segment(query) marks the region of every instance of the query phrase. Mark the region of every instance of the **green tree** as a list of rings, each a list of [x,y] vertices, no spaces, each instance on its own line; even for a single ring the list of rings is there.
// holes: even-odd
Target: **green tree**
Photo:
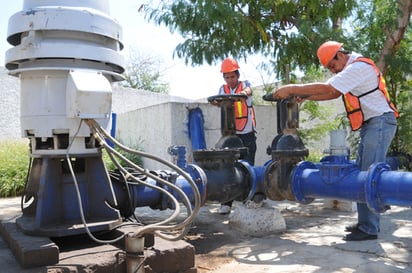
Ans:
[[[410,78],[412,74],[412,34],[409,27],[411,23],[410,19],[412,8],[412,0],[387,1],[383,0],[375,0],[373,1],[359,1],[363,4],[357,9],[356,18],[352,23],[354,35],[358,44],[353,44],[356,50],[374,59],[385,77],[388,89],[400,113],[400,117],[398,120],[398,131],[391,146],[391,152],[396,154],[405,153],[412,154],[412,133],[410,129],[412,125],[411,116],[412,83]]]
[[[307,123],[311,124],[316,123],[316,126],[310,126],[310,128],[305,128],[305,126],[300,126],[299,134],[305,143],[315,141],[316,142],[320,141],[329,131],[338,129],[338,128],[342,127],[342,117],[340,114],[338,117],[331,119],[335,111],[329,104],[322,104],[317,101],[306,101],[300,105],[300,123],[303,125]],[[320,69],[316,68],[308,68],[304,76],[300,79],[302,83],[307,83],[315,81],[324,78],[324,75]]]
[[[279,79],[285,80],[288,73],[287,67],[292,71],[300,70],[304,72],[319,68],[316,52],[319,45],[327,40],[336,40],[344,42],[346,48],[360,52],[376,61],[378,66],[384,74],[393,99],[403,115],[399,120],[399,129],[392,150],[397,151],[405,150],[412,151],[412,145],[409,119],[404,116],[409,113],[411,97],[411,82],[406,77],[411,75],[412,48],[409,26],[412,7],[412,0],[399,0],[395,1],[377,0],[287,0],[261,1],[229,0],[203,0],[195,1],[180,0],[176,1],[161,1],[157,7],[148,5],[143,7],[149,21],[166,25],[172,32],[177,31],[186,39],[175,48],[175,55],[191,64],[214,63],[229,55],[239,59],[246,59],[249,54],[259,53],[268,58],[268,71],[274,71]],[[314,106],[307,107],[315,112]]]
[[[222,1],[209,0],[189,1],[182,0],[178,1],[162,1],[158,7],[143,6],[148,18],[158,24],[164,24],[172,31],[178,31],[185,40],[176,47],[175,54],[180,58],[184,58],[185,62],[192,64],[213,63],[230,55],[238,59],[245,58],[250,54],[259,52],[265,56],[270,56],[271,64],[276,67],[275,71],[281,75],[285,73],[283,67],[290,64],[290,70],[294,70],[298,67],[303,70],[317,62],[314,53],[318,46],[327,39],[334,38],[342,40],[344,36],[340,27],[342,19],[349,17],[356,3],[354,0],[311,0],[289,1],[282,0],[270,1],[222,0]]]
[[[169,94],[169,85],[162,81],[161,77],[164,70],[160,70],[161,67],[165,67],[159,59],[149,56],[140,55],[132,51],[128,59],[128,64],[125,71],[123,75],[125,80],[122,82],[122,86],[127,87],[149,91],[157,93]]]

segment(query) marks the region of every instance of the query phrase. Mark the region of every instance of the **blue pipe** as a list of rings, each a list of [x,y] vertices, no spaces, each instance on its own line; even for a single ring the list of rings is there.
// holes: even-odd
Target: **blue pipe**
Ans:
[[[263,166],[254,166],[250,165],[247,161],[240,161],[248,171],[249,174],[251,178],[251,185],[248,196],[246,200],[252,200],[255,195],[258,194],[263,194],[264,190],[264,181],[265,177],[264,176],[266,169],[271,161],[269,161]]]
[[[117,114],[113,112],[112,111],[111,118],[111,129],[110,134],[114,139],[116,136],[117,119]],[[113,148],[114,146],[114,144],[109,140],[107,140],[108,145]]]
[[[412,206],[412,173],[406,172],[392,171],[389,165],[382,163],[375,163],[366,171],[361,171],[356,164],[352,162],[345,156],[328,156],[317,164],[305,161],[298,164],[291,174],[292,190],[297,201],[303,203],[307,204],[311,202],[316,198],[325,198],[352,201],[362,203],[366,203],[370,209],[377,213],[384,212],[387,205]]]
[[[123,216],[128,217],[132,212],[132,208],[144,207],[148,206],[154,209],[164,210],[169,208],[174,210],[175,204],[171,199],[168,194],[162,192],[153,186],[159,187],[171,194],[181,203],[183,202],[183,197],[176,188],[163,183],[157,182],[160,178],[180,188],[189,199],[189,202],[194,206],[195,196],[192,186],[182,175],[178,175],[176,172],[164,171],[151,171],[151,174],[157,177],[156,179],[143,174],[133,173],[134,176],[137,177],[146,184],[140,183],[133,183],[127,182],[128,186],[126,189],[124,178],[123,176],[114,174],[111,175],[112,183],[118,203],[117,205],[112,204],[112,206],[120,210]],[[207,180],[204,171],[196,165],[187,165],[185,171],[190,175],[201,195],[201,204],[203,205],[206,200],[206,184]]]
[[[251,200],[256,193],[261,193],[261,190],[264,186],[264,175],[266,166],[252,166],[246,161],[239,161],[240,164],[228,169],[219,169],[217,170],[203,169],[195,164],[189,164],[186,170],[195,182],[202,197],[202,205],[207,201],[217,201],[221,203],[231,200],[237,200],[242,201]],[[185,191],[191,201],[194,201],[192,191],[186,180],[183,176],[179,176],[176,180],[175,184]],[[228,179],[232,181],[231,183],[225,183]],[[248,185],[245,184],[246,181]]]
[[[391,171],[383,167],[380,171],[378,181],[380,182],[374,187],[369,186],[370,188],[371,196],[375,195],[377,197],[374,201],[378,204],[386,205],[412,206],[412,173],[410,172]],[[379,169],[379,165],[374,167]]]
[[[316,198],[321,198],[343,200],[366,203],[370,209],[378,213],[385,211],[386,205],[412,206],[412,173],[406,172],[392,171],[390,165],[383,163],[377,163],[371,166],[368,171],[360,171],[356,163],[349,159],[348,155],[324,157],[319,163],[304,161],[300,162],[285,179],[290,180],[292,194],[298,202],[308,204]],[[253,166],[243,160],[233,163],[225,164],[215,170],[214,165],[201,167],[195,164],[180,164],[196,184],[201,196],[202,205],[207,201],[213,201],[224,202],[228,200],[237,200],[241,201],[250,200],[257,194],[264,192],[266,185],[265,174],[271,165],[271,159],[263,166]],[[156,209],[174,208],[174,204],[166,194],[161,193],[157,190],[141,184],[131,184],[130,189],[133,207],[149,206]],[[188,197],[190,202],[194,205],[194,194],[191,186],[184,176],[172,172],[160,171],[157,175],[173,183],[183,191]],[[182,197],[173,187],[163,186],[163,188],[173,195],[179,202],[183,201]],[[182,158],[184,150],[180,146],[173,150]],[[154,179],[147,177],[145,182],[154,185],[159,185]],[[127,196],[122,195],[116,190],[117,200],[123,200]]]
[[[206,149],[206,144],[204,130],[204,120],[202,110],[198,107],[189,110],[189,116],[188,127],[189,137],[191,141],[192,145],[192,151]]]
[[[136,200],[132,207],[143,207],[148,206],[152,207],[162,203],[162,194],[161,192],[150,187],[145,185],[137,184],[132,184],[134,185],[129,185],[131,189],[133,200]],[[145,182],[151,185],[157,185],[157,182],[155,180],[151,178],[147,178]]]
[[[264,185],[264,175],[266,166],[251,166],[247,161],[240,161],[239,164],[230,169],[212,170],[203,169],[195,164],[188,164],[185,169],[195,183],[201,195],[201,206],[207,201],[213,201],[224,202],[228,200],[251,200],[255,194],[260,193]],[[163,210],[169,208],[174,210],[174,204],[168,196],[158,190],[146,185],[129,183],[129,192],[125,191],[123,183],[113,183],[117,199],[122,205],[118,208],[122,207],[124,212],[128,213],[127,206],[135,208],[148,206],[154,209],[159,209]],[[160,171],[152,173],[172,183],[183,191],[188,198],[192,205],[194,205],[194,193],[191,185],[184,176],[172,172]],[[178,191],[172,187],[163,185],[162,188],[173,195],[180,203],[184,200]],[[154,179],[146,176],[143,180],[150,185],[161,185]],[[128,199],[128,193],[130,196],[130,205],[124,202]],[[229,178],[233,181],[230,183],[223,182]],[[250,183],[246,186],[245,182]],[[241,182],[241,187],[238,186]]]
[[[168,149],[168,153],[171,155],[176,157],[176,164],[179,168],[186,169],[187,165],[186,156],[186,148],[187,147],[183,146],[173,145],[175,146],[170,146]]]

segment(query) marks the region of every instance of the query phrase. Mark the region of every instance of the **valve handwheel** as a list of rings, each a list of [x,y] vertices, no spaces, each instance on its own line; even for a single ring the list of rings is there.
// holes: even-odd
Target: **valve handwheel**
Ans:
[[[242,99],[247,99],[248,96],[244,94],[227,94],[223,95],[219,95],[211,96],[207,98],[209,103],[213,102],[217,102],[219,103],[223,101],[234,101],[232,102],[238,101]]]

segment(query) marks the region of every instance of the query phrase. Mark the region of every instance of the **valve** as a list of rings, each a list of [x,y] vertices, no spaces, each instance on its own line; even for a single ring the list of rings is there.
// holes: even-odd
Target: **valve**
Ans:
[[[272,156],[272,161],[265,170],[265,176],[264,180],[265,186],[265,194],[272,200],[280,201],[285,199],[294,201],[295,199],[292,189],[292,182],[290,178],[290,175],[297,163],[303,160],[304,157],[308,155],[308,150],[305,148],[303,143],[297,133],[297,129],[299,124],[299,118],[298,105],[296,101],[296,96],[292,96],[287,99],[282,100],[278,100],[273,97],[273,94],[265,94],[262,99],[269,101],[276,101],[277,121],[277,131],[278,135],[274,138],[271,145],[267,149],[267,153]]]
[[[247,149],[244,145],[242,141],[236,134],[235,114],[235,110],[234,103],[241,101],[239,100],[247,99],[247,95],[241,94],[226,94],[224,95],[217,95],[208,97],[208,101],[212,104],[220,106],[221,110],[221,136],[217,143],[215,144],[215,148],[220,149],[231,148],[235,148],[239,149],[240,153],[240,159],[244,158],[247,154]]]

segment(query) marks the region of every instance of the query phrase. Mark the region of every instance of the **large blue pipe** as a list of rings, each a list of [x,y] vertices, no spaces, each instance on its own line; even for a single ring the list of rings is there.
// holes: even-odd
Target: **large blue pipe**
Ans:
[[[303,161],[298,164],[286,178],[291,185],[291,196],[295,197],[296,201],[307,204],[311,202],[316,198],[334,199],[366,203],[370,209],[376,212],[384,212],[387,205],[412,206],[412,172],[392,171],[390,165],[383,163],[377,163],[373,165],[366,171],[361,171],[357,165],[346,156],[340,156],[327,156],[318,163]],[[207,167],[201,167],[195,164],[185,165],[184,169],[192,178],[200,192],[202,204],[208,201],[223,202],[229,200],[251,200],[257,194],[264,192],[267,183],[265,175],[271,165],[272,161],[268,161],[264,166],[252,166],[244,161],[237,161],[237,164],[229,164],[217,169]],[[161,193],[157,190],[141,184],[130,185],[130,193],[133,207],[139,207],[148,206],[158,209],[174,208],[174,204],[167,195]],[[182,174],[177,177],[176,173],[161,171],[158,176],[173,183],[184,192],[192,203],[194,202],[194,194],[191,186]],[[174,196],[180,202],[184,199],[173,187],[161,186]],[[122,201],[126,198],[125,193],[115,187],[117,199]],[[146,183],[153,185],[159,185],[153,178],[145,178]]]
[[[261,190],[264,186],[264,175],[266,166],[251,166],[247,161],[241,161],[231,168],[214,170],[203,169],[195,164],[189,164],[184,169],[190,176],[195,183],[201,195],[202,206],[207,201],[211,201],[224,202],[228,200],[251,200],[257,194],[261,193]],[[148,206],[154,209],[165,209],[169,208],[174,209],[174,204],[167,195],[148,185],[157,186],[161,185],[154,178],[148,177],[140,178],[147,184],[135,183],[129,183],[127,192],[123,182],[119,178],[122,176],[115,176],[119,179],[112,179],[114,188],[118,202],[118,208],[121,212],[123,216],[128,216],[133,211],[129,209]],[[182,190],[188,198],[191,203],[194,204],[194,193],[191,185],[184,176],[178,175],[173,172],[160,171],[151,173],[161,178],[168,181]],[[173,195],[179,202],[183,201],[182,195],[173,187],[162,185],[162,188]]]
[[[327,156],[320,163],[316,164],[309,162],[302,162],[297,165],[291,174],[292,190],[298,202],[305,203],[310,203],[316,198],[325,198],[352,201],[362,203],[366,203],[370,209],[378,213],[385,211],[384,207],[387,205],[412,206],[412,172],[391,171],[389,165],[382,163],[373,164],[367,171],[360,171],[356,164],[352,162],[345,156]]]

